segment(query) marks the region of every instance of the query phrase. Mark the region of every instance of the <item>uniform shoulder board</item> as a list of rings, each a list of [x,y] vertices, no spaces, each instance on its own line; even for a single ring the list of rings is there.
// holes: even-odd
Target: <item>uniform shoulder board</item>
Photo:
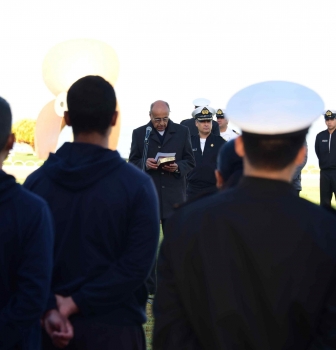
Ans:
[[[239,133],[232,129],[232,131],[238,135],[241,135]]]

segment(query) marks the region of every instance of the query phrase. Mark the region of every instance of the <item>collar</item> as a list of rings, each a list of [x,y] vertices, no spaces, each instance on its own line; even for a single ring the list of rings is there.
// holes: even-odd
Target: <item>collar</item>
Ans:
[[[248,187],[250,192],[255,192],[260,195],[268,195],[281,194],[281,195],[290,193],[295,194],[295,190],[292,184],[288,182],[280,180],[276,180],[264,178],[255,177],[247,176],[243,176],[239,182],[238,187],[243,189]]]

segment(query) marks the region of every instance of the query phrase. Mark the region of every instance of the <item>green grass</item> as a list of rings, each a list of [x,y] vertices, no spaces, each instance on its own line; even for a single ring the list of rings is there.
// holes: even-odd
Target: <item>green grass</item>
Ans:
[[[4,165],[15,165],[19,166],[23,163],[29,166],[30,165],[35,165],[37,162],[37,165],[42,165],[44,161],[39,159],[37,156],[31,154],[27,155],[27,154],[16,153],[13,155],[11,155],[5,160]]]

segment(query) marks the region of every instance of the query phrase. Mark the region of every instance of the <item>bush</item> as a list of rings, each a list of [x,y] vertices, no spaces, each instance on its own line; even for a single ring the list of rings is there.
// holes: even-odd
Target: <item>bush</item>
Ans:
[[[23,119],[13,124],[13,125],[12,129],[14,134],[15,134],[16,142],[20,143],[24,143],[28,144],[34,148],[35,134],[35,130],[36,122],[35,120],[27,119]]]

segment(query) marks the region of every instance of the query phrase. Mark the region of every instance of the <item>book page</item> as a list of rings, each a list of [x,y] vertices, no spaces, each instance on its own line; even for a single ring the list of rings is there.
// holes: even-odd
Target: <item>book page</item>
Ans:
[[[155,158],[155,161],[158,161],[159,158],[174,157],[175,157],[176,153],[164,153],[158,152]]]

